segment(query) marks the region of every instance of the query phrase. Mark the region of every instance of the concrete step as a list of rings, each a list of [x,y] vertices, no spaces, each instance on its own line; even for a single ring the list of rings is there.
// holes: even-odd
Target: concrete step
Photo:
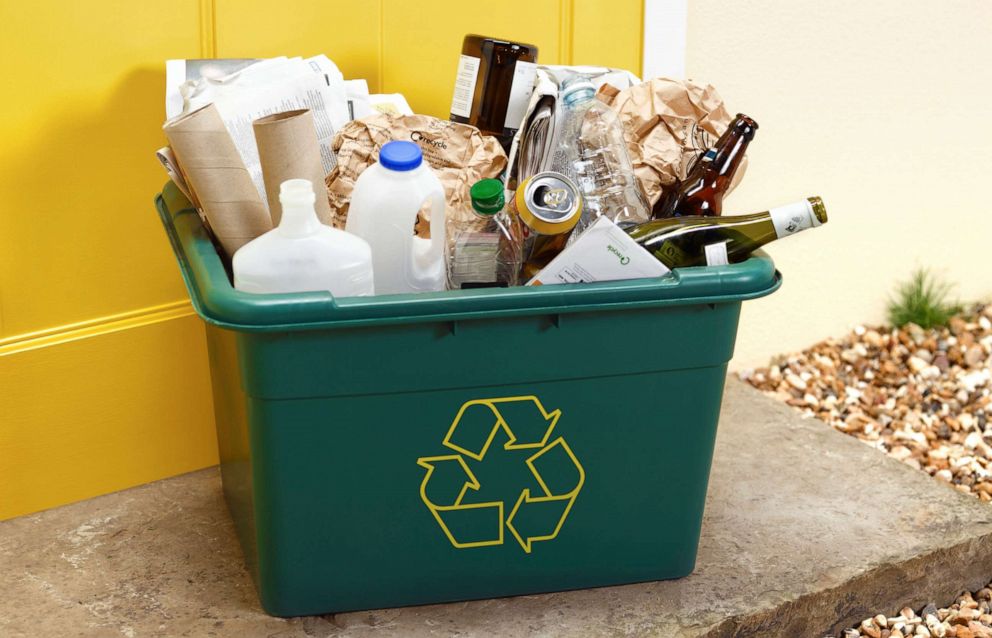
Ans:
[[[656,636],[674,638],[743,636],[816,638],[854,624],[874,612],[949,602],[962,588],[977,589],[992,580],[992,508],[827,427],[730,378],[727,385],[696,572],[682,580],[513,598],[283,620],[269,617],[260,609],[221,496],[219,472],[213,468],[29,516],[0,522],[0,635],[7,637],[60,635],[97,636],[355,636]]]

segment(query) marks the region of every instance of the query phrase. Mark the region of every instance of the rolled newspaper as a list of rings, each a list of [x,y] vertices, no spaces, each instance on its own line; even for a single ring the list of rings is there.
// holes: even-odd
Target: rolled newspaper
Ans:
[[[272,224],[277,226],[281,218],[281,206],[279,200],[281,182],[291,179],[307,179],[311,181],[316,195],[315,209],[321,222],[328,225],[333,222],[324,179],[324,173],[313,116],[308,109],[278,113],[257,119],[253,123],[256,144],[258,150]]]
[[[163,128],[180,167],[201,206],[215,236],[228,256],[232,257],[238,248],[272,228],[271,217],[214,105],[208,105],[166,122]]]

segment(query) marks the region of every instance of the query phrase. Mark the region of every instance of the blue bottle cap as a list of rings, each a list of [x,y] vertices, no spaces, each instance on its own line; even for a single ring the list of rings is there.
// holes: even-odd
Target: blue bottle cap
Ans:
[[[379,161],[382,166],[388,169],[396,171],[408,171],[417,168],[422,162],[422,154],[421,150],[415,143],[407,141],[389,141],[381,148],[379,156]]]

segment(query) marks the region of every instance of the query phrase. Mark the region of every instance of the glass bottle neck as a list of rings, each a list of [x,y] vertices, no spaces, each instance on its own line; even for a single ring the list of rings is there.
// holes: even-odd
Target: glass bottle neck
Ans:
[[[732,176],[745,155],[746,149],[750,141],[743,133],[735,129],[728,134],[725,140],[720,140],[724,143],[717,147],[715,156],[712,162],[712,168],[716,170],[718,175],[723,176]]]
[[[715,156],[712,166],[720,176],[732,176],[742,160],[748,146],[754,136],[757,125],[754,121],[742,114],[738,114],[714,145]]]

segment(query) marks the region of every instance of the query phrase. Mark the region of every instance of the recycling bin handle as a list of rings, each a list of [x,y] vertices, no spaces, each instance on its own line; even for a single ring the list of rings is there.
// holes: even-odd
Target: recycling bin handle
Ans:
[[[177,258],[194,307],[205,319],[222,318],[225,323],[257,324],[262,317],[266,318],[265,324],[271,323],[272,313],[290,316],[299,321],[302,314],[327,317],[334,316],[337,303],[328,290],[287,294],[258,294],[242,292],[234,288],[213,242],[196,209],[173,183],[169,182],[161,193],[159,207],[171,243]]]

